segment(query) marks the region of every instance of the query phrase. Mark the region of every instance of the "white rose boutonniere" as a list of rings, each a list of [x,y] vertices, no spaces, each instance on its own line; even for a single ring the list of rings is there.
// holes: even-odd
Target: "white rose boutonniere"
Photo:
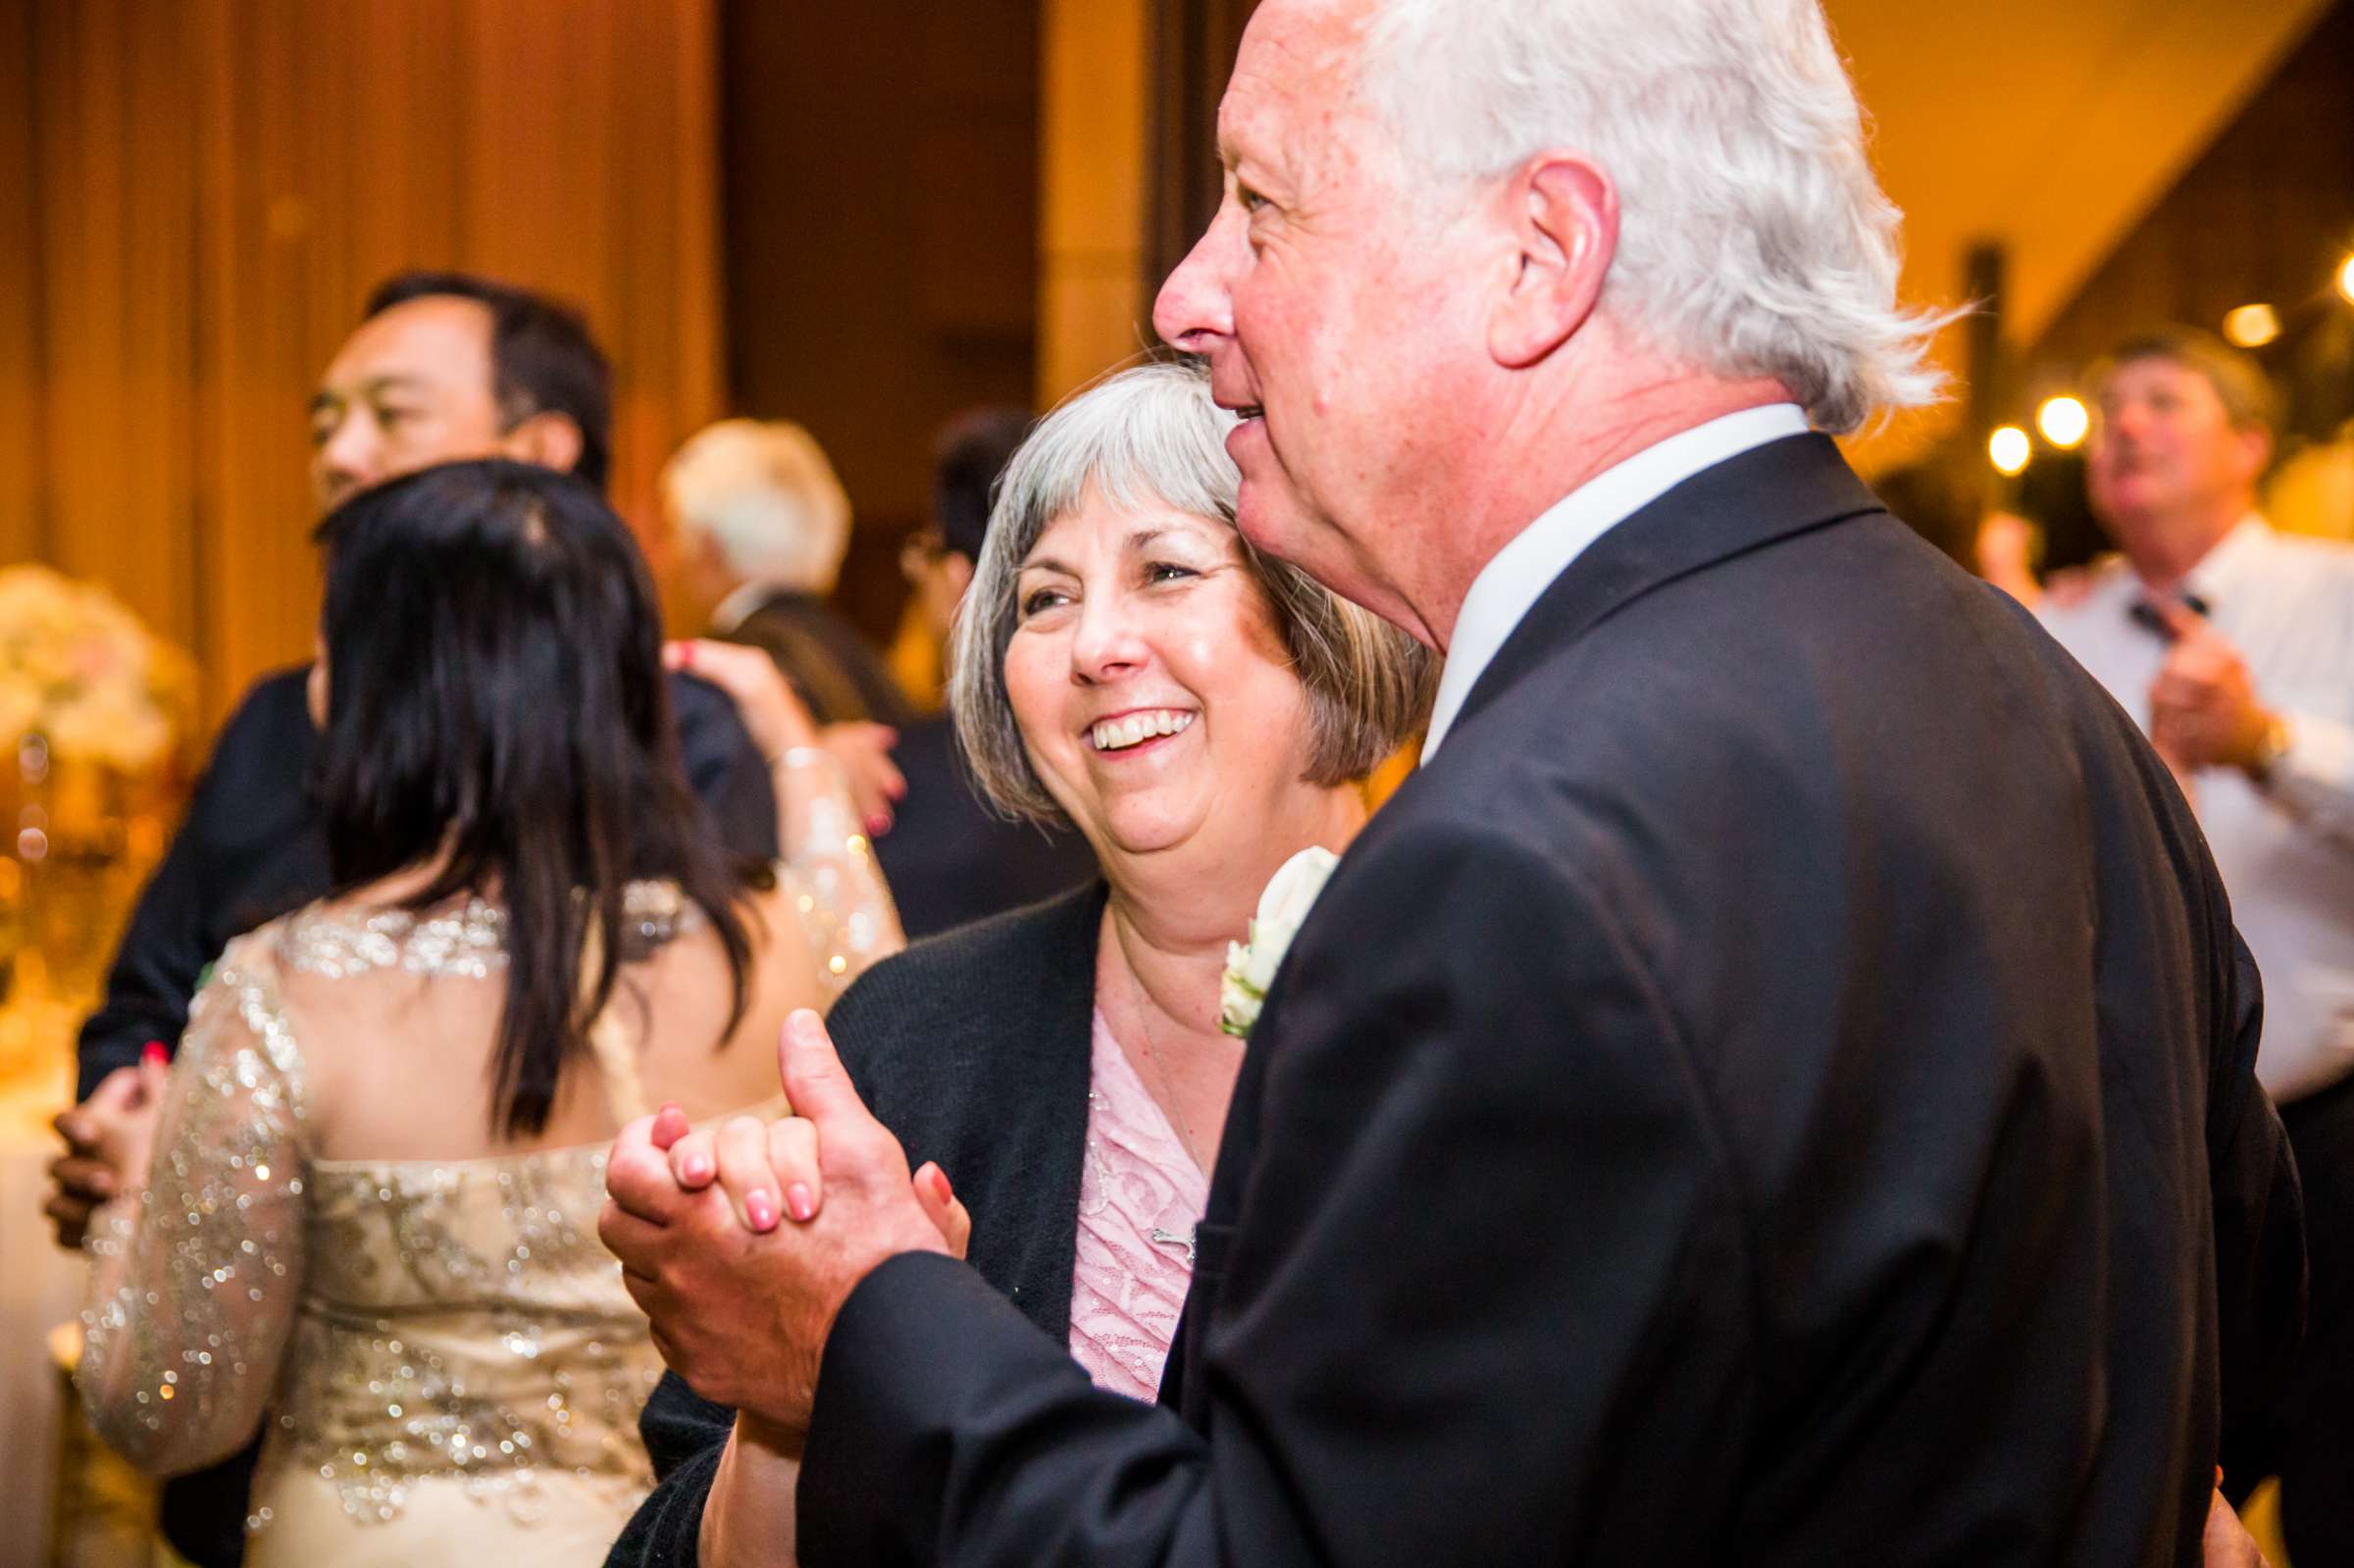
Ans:
[[[1255,1025],[1265,995],[1288,949],[1338,862],[1338,857],[1323,847],[1309,847],[1288,860],[1269,882],[1260,898],[1255,918],[1250,924],[1248,943],[1231,943],[1221,983],[1220,1029],[1228,1035],[1247,1038]]]

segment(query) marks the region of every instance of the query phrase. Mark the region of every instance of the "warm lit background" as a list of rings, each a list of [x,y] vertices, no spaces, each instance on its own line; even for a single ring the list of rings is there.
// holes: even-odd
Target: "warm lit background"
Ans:
[[[923,512],[927,440],[942,417],[971,402],[1054,396],[1149,341],[1149,284],[1182,248],[1206,197],[1208,120],[1250,0],[370,0],[289,7],[259,0],[0,0],[0,561],[37,559],[103,582],[198,661],[207,723],[260,671],[305,653],[316,597],[303,475],[303,397],[375,278],[404,265],[464,265],[559,291],[588,306],[621,372],[617,496],[657,552],[649,477],[679,437],[727,411],[801,419],[833,453],[860,514],[844,601],[882,637],[900,608],[894,546]],[[1945,335],[1956,400],[1858,445],[1865,467],[1882,473],[1933,455],[1954,484],[1973,482],[1992,425],[2019,422],[2121,329],[2164,317],[2217,325],[2235,305],[2269,303],[2307,359],[2344,348],[2311,321],[2354,231],[2354,5],[2308,0],[1991,0],[1935,11],[1888,0],[1830,0],[1876,126],[1875,156],[1908,220],[1908,291],[1923,304],[1985,300],[1989,314]]]
[[[209,733],[258,673],[307,655],[317,604],[304,402],[376,279],[412,266],[481,270],[584,305],[618,368],[615,497],[667,574],[652,476],[683,437],[726,413],[800,420],[831,452],[858,514],[841,603],[880,642],[902,629],[898,542],[924,520],[933,432],[974,403],[1047,403],[1150,344],[1149,299],[1216,201],[1213,112],[1252,0],[0,0],[0,570],[33,561],[106,589],[193,663],[194,701],[176,765],[33,770],[0,713],[0,1451],[20,1519],[46,1519],[64,1439],[38,1332],[70,1315],[79,1283],[33,1226],[76,1021],[95,991],[98,964]],[[2055,566],[2095,550],[2067,404],[2088,360],[2132,329],[2172,320],[2225,329],[2264,355],[2293,402],[2273,516],[2286,526],[2354,531],[2354,0],[1826,0],[1874,124],[1874,157],[1908,220],[1907,296],[1923,307],[1982,306],[1939,340],[1952,399],[1854,442],[1856,460],[1922,531],[1963,557],[1986,507],[2016,507],[2044,528]],[[37,1529],[0,1532],[0,1568],[47,1560]],[[60,1498],[57,1509],[106,1520],[107,1498]]]

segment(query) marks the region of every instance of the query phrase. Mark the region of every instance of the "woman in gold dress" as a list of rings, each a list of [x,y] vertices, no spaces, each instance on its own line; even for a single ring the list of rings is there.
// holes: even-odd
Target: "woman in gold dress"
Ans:
[[[93,1291],[80,1378],[85,1405],[109,1444],[162,1475],[201,1468],[267,1432],[247,1528],[252,1567],[493,1560],[505,1567],[597,1560],[650,1482],[635,1423],[661,1364],[595,1231],[605,1149],[621,1124],[659,1098],[701,1120],[761,1104],[776,1091],[774,1041],[791,1009],[828,1003],[869,961],[900,945],[897,923],[837,770],[764,660],[707,649],[697,667],[730,687],[775,770],[784,859],[774,867],[733,864],[680,772],[666,713],[655,597],[626,527],[585,485],[535,467],[485,461],[430,469],[355,497],[323,526],[329,583],[313,700],[325,733],[315,787],[328,825],[336,891],[231,943],[202,987],[178,1058],[106,1114],[127,1189],[92,1228]]]

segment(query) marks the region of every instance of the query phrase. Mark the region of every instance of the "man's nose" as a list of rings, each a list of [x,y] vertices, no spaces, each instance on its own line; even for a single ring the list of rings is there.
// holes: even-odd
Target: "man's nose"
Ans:
[[[1234,334],[1226,250],[1232,241],[1227,214],[1223,211],[1164,282],[1156,299],[1153,316],[1155,329],[1166,343],[1190,353],[1207,353]]]
[[[335,495],[372,481],[381,463],[381,450],[371,422],[363,418],[347,417],[339,421],[318,448],[313,462],[322,494]]]

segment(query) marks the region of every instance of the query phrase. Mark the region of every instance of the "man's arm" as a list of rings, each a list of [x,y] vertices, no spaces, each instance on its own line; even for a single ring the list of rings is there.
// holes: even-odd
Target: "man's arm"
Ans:
[[[2312,831],[2347,849],[2354,850],[2354,726],[2320,716],[2283,711],[2277,714],[2280,750],[2271,758],[2260,785],[2270,799]]]
[[[2208,903],[2228,959],[2223,1011],[2228,1031],[2211,1065],[2208,1137],[2215,1232],[2223,1443],[2226,1452],[2265,1416],[2290,1372],[2303,1328],[2308,1293],[2300,1182],[2282,1124],[2255,1075],[2263,1014],[2260,979],[2253,958],[2231,926],[2219,882],[2212,885]],[[2257,1477],[2230,1476],[2235,1495]]]
[[[836,1316],[820,1366],[800,1496],[800,1556],[812,1568],[863,1562],[1404,1565],[1461,1560],[1705,1560],[1717,1552],[1750,1424],[1751,1269],[1716,1134],[1701,1111],[1683,1040],[1606,912],[1545,849],[1469,828],[1415,829],[1364,846],[1326,893],[1271,996],[1237,1106],[1249,1119],[1254,1071],[1266,1074],[1255,1155],[1220,1180],[1243,1179],[1239,1222],[1229,1235],[1205,1225],[1190,1312],[1208,1315],[1201,1359],[1186,1378],[1187,1420],[1094,1390],[1069,1357],[968,1271],[943,1258],[896,1256],[865,1277]]]

